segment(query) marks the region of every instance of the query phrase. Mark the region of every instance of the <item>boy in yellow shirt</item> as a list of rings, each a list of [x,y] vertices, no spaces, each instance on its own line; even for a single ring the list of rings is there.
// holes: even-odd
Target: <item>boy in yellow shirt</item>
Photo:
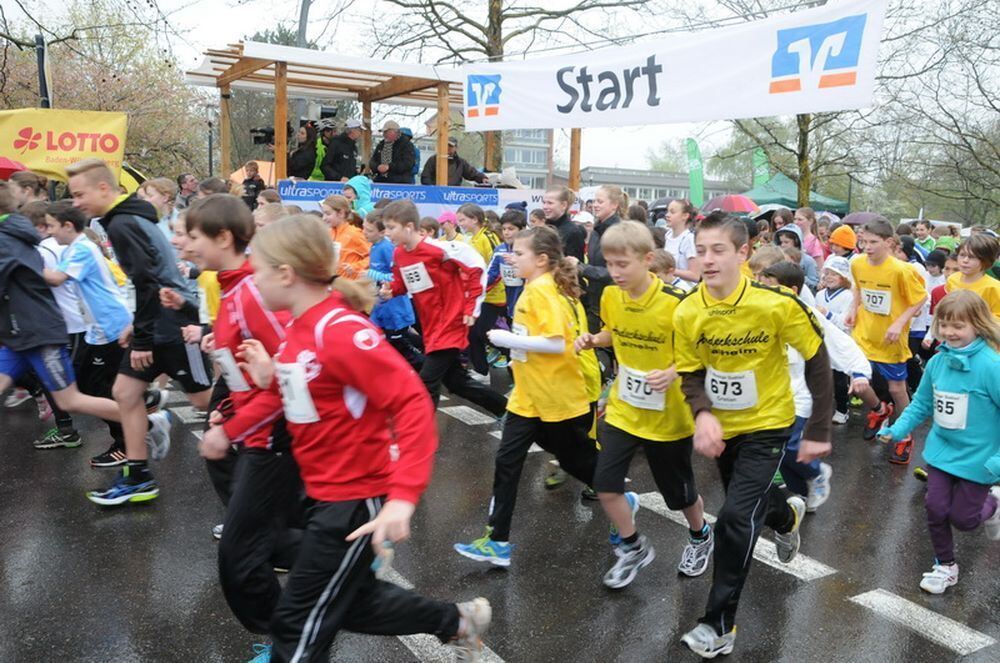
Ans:
[[[833,397],[832,372],[820,325],[808,308],[789,291],[754,283],[740,272],[748,251],[746,226],[723,213],[712,213],[698,226],[695,241],[704,280],[677,306],[674,316],[674,357],[682,391],[694,417],[693,447],[701,454],[715,459],[727,494],[715,526],[715,555],[713,580],[705,614],[681,641],[705,659],[732,652],[735,640],[735,614],[759,533],[765,524],[774,530],[777,558],[785,564],[793,560],[800,545],[798,529],[807,507],[802,499],[772,485],[796,416],[785,345],[795,348],[805,360],[805,379],[815,407],[806,423],[796,459],[806,463],[829,454]]]
[[[987,272],[1000,256],[1000,242],[987,233],[974,233],[959,246],[957,251],[959,272],[951,275],[945,285],[946,293],[961,289],[971,290],[980,296],[986,302],[994,317],[1000,318],[1000,282],[990,277]]]
[[[574,345],[579,352],[596,347],[613,347],[619,368],[615,384],[611,388],[604,422],[598,431],[601,448],[593,484],[612,526],[612,544],[617,546],[615,564],[604,576],[604,585],[617,590],[630,584],[638,572],[655,558],[654,548],[636,529],[635,516],[639,506],[637,494],[624,491],[626,474],[636,451],[643,448],[656,485],[670,509],[684,511],[691,535],[678,567],[680,573],[693,578],[705,572],[714,544],[711,529],[704,520],[703,501],[696,488],[691,461],[694,424],[682,394],[673,361],[673,312],[686,293],[666,284],[649,271],[654,252],[653,236],[645,225],[632,221],[623,221],[608,229],[601,239],[601,249],[613,284],[604,289],[600,303],[600,317],[604,326],[598,334],[583,334]]]
[[[886,219],[879,217],[866,225],[861,233],[864,243],[864,254],[850,261],[854,295],[853,305],[845,320],[846,325],[853,328],[853,337],[872,365],[874,375],[877,371],[887,382],[893,404],[881,402],[871,386],[861,386],[855,392],[870,409],[863,433],[864,440],[873,440],[881,426],[895,413],[898,417],[909,403],[906,362],[912,355],[908,343],[910,322],[922,307],[928,296],[923,278],[914,267],[892,256],[888,240],[894,236],[893,228]],[[912,447],[912,438],[908,436],[895,445],[889,462],[900,464],[908,464]]]

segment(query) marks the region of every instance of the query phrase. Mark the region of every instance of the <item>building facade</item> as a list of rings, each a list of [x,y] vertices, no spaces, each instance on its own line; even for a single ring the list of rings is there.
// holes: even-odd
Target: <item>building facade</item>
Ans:
[[[587,167],[581,169],[581,187],[598,186],[607,184],[620,186],[631,200],[644,200],[650,202],[662,198],[689,198],[689,176],[685,173],[672,173],[648,170],[614,168],[608,167]],[[704,179],[704,200],[708,201],[715,196],[742,192],[748,188],[743,184]],[[555,171],[553,179],[554,183],[564,185],[568,184],[568,173],[564,171]]]

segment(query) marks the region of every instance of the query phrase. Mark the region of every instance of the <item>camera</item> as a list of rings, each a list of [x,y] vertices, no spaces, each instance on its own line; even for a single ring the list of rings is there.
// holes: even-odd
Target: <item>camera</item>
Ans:
[[[273,144],[275,132],[273,127],[250,128],[250,132],[253,144],[258,145],[266,145]]]

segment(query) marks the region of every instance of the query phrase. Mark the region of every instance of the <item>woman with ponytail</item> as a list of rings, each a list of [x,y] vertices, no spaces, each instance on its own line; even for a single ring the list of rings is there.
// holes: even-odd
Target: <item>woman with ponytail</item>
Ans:
[[[628,208],[628,196],[619,186],[605,185],[598,188],[593,201],[593,213],[596,220],[587,249],[587,263],[578,266],[585,283],[584,303],[587,314],[588,326],[590,333],[597,333],[601,330],[600,311],[600,301],[604,288],[612,283],[601,248],[601,239],[607,230],[620,222]]]

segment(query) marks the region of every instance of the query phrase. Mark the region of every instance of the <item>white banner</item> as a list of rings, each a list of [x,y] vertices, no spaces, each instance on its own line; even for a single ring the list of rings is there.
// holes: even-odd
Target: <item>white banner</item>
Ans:
[[[872,105],[878,53],[887,0],[844,0],[819,7],[739,25],[691,33],[666,34],[655,42],[521,62],[466,64],[465,68],[465,114],[467,131],[641,125],[745,118],[855,109]]]

